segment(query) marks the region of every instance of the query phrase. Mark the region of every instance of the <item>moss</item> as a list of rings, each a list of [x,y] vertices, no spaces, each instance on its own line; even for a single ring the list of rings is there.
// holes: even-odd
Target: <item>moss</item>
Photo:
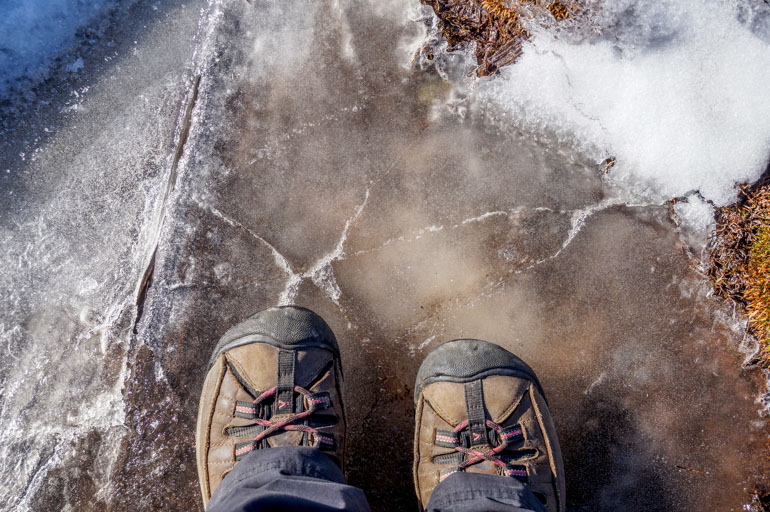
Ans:
[[[710,257],[708,273],[712,281],[716,294],[733,300],[744,307],[747,315],[749,332],[757,338],[764,347],[760,362],[770,367],[770,182],[743,191],[743,196],[737,204],[719,210],[717,216],[717,227],[710,243]]]
[[[752,206],[752,216],[755,220],[755,229],[750,245],[746,276],[746,288],[744,295],[749,321],[756,336],[765,343],[766,360],[770,354],[770,186],[764,193],[756,196]]]

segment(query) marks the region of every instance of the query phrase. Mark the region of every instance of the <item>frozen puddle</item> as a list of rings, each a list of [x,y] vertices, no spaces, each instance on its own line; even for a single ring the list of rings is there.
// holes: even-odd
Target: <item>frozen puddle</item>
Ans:
[[[708,286],[694,270],[665,204],[627,199],[604,183],[596,165],[567,148],[546,144],[478,109],[463,110],[453,90],[435,71],[410,68],[411,45],[423,36],[413,1],[397,0],[360,7],[343,2],[273,2],[222,0],[206,14],[196,58],[197,93],[176,94],[177,142],[186,105],[195,105],[179,166],[173,167],[174,145],[164,146],[164,171],[147,186],[153,200],[135,222],[144,229],[132,253],[124,300],[138,300],[141,310],[126,306],[128,320],[98,319],[121,326],[125,349],[72,355],[72,367],[105,366],[104,373],[125,371],[123,409],[111,428],[77,415],[83,427],[63,452],[96,457],[98,469],[109,465],[108,485],[77,474],[78,458],[61,455],[30,489],[48,500],[38,509],[90,509],[108,503],[113,510],[200,510],[193,437],[198,395],[211,349],[227,327],[259,309],[284,301],[305,305],[322,314],[336,332],[343,352],[350,429],[347,467],[351,483],[365,487],[374,510],[407,510],[414,506],[411,472],[413,378],[424,355],[444,340],[474,336],[497,342],[526,359],[542,377],[565,453],[570,507],[575,510],[740,510],[765,469],[767,430],[756,399],[765,391],[763,374],[742,368],[741,338],[721,304],[707,297]],[[54,374],[31,395],[55,389],[61,399],[79,402],[81,392]],[[74,343],[69,331],[53,329],[28,334],[30,352],[48,336],[62,344]],[[56,300],[26,291],[18,295],[37,308]],[[100,382],[117,382],[100,376],[82,390],[98,398]],[[87,286],[87,269],[60,286]],[[6,391],[30,377],[5,373]],[[106,312],[115,302],[93,300],[90,307]],[[165,204],[162,200],[172,166],[176,173]],[[33,322],[34,315],[21,311],[13,322]],[[58,414],[43,417],[46,425],[64,424]],[[143,272],[156,240],[153,271]],[[66,314],[49,321],[50,325],[71,325]],[[21,280],[22,269],[6,271],[9,281]],[[22,453],[24,436],[20,432],[14,454]],[[28,446],[40,447],[30,432]]]

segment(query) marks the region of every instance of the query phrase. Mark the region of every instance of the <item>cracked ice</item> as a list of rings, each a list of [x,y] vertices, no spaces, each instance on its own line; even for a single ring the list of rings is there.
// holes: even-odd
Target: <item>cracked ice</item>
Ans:
[[[339,238],[333,250],[316,260],[307,271],[300,273],[295,272],[289,261],[272,244],[256,233],[239,222],[226,215],[214,207],[208,207],[214,215],[230,225],[242,229],[270,250],[276,264],[287,276],[287,282],[278,299],[278,305],[289,305],[295,302],[299,288],[303,281],[309,279],[330,299],[338,306],[340,306],[339,300],[342,293],[335,279],[332,264],[336,261],[343,259],[345,255],[344,248],[351,228],[363,212],[369,199],[370,192],[367,188],[363,202],[355,210],[352,216],[346,221]]]

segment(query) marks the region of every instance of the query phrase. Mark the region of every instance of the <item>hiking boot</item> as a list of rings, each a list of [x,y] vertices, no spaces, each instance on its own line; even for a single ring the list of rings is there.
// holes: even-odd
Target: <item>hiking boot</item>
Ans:
[[[228,331],[215,347],[201,394],[196,431],[196,459],[204,506],[227,474],[242,457],[255,450],[281,446],[308,446],[322,450],[341,466],[343,458],[345,423],[341,399],[342,375],[338,344],[331,330],[321,317],[304,308],[288,306],[268,309],[255,314]]]
[[[565,508],[565,483],[561,456],[556,434],[543,392],[533,370],[520,359],[501,347],[481,340],[463,339],[446,342],[427,355],[418,372],[415,387],[416,423],[414,450],[414,480],[421,511],[427,503],[435,487],[447,477],[457,472],[472,472],[515,478],[527,483],[528,487],[550,512],[563,512]]]

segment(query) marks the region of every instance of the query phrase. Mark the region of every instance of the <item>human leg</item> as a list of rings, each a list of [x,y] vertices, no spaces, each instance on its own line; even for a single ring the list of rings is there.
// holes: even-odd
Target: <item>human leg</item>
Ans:
[[[355,511],[368,512],[369,508],[363,492],[359,489],[346,484],[342,470],[327,456],[315,448],[287,446],[263,450],[255,450],[239,461],[214,492],[207,506],[207,512],[290,511],[327,512],[338,511]]]

